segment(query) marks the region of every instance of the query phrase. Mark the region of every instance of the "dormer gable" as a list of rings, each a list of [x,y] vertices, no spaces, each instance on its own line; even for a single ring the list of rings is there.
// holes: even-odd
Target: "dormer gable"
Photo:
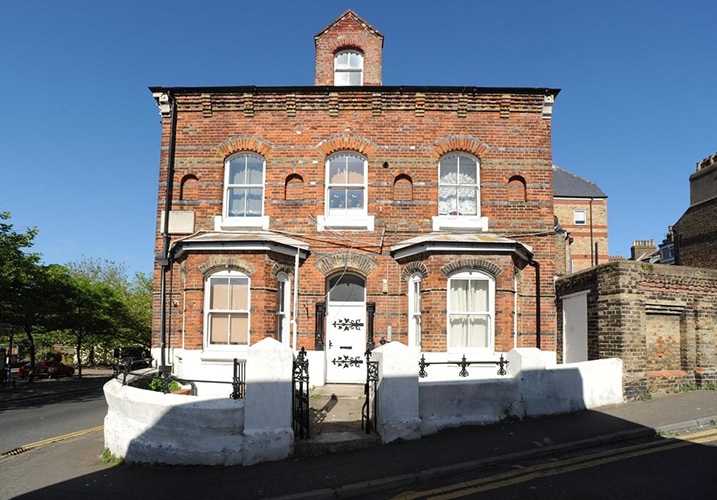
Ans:
[[[382,52],[384,36],[355,13],[350,8],[315,36],[316,62],[315,85],[319,86],[350,85],[377,86],[382,84]]]

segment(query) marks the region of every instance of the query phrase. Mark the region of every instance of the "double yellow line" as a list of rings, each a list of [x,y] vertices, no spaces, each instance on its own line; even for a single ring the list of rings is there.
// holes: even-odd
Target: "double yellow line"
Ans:
[[[443,500],[450,500],[526,482],[543,477],[547,477],[597,466],[621,460],[682,447],[692,444],[703,444],[717,441],[717,429],[709,430],[626,447],[549,463],[522,468],[516,471],[511,471],[484,478],[454,484],[439,488],[421,491],[411,491],[395,496],[392,500],[415,500],[420,499]]]
[[[25,452],[59,442],[78,437],[103,430],[103,425],[63,435],[50,438],[40,441],[24,445],[9,451],[0,455],[0,459],[15,456]]]

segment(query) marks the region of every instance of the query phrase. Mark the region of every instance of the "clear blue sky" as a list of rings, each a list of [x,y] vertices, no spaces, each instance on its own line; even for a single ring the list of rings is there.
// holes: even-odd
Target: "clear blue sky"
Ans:
[[[17,231],[35,225],[40,231],[34,247],[46,263],[68,263],[88,256],[126,264],[131,271],[152,271],[161,124],[148,86],[313,85],[314,68],[314,35],[350,7],[385,35],[383,78],[385,85],[443,85],[547,87],[561,88],[553,113],[553,161],[557,165],[592,180],[609,196],[609,254],[628,256],[633,239],[660,239],[689,206],[689,177],[698,161],[717,151],[717,73],[715,39],[717,4],[712,0],[504,1],[454,0],[191,1],[3,0],[0,6],[0,211],[10,211]]]

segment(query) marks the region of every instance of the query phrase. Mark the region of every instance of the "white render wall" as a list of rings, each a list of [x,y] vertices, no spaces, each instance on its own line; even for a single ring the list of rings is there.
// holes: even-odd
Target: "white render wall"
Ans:
[[[247,391],[245,399],[235,400],[228,397],[232,386],[227,386],[226,394],[220,397],[167,394],[122,385],[118,379],[111,380],[103,387],[108,407],[104,428],[105,446],[114,455],[134,463],[194,464],[209,465],[245,465],[286,458],[293,452],[294,435],[291,426],[291,385],[293,354],[290,348],[272,339],[265,339],[249,348],[247,360]]]

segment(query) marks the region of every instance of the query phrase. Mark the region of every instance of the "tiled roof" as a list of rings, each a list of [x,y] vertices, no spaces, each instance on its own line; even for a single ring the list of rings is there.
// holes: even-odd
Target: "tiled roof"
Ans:
[[[607,195],[593,182],[554,165],[553,166],[553,181],[554,197],[585,198],[607,198]]]

